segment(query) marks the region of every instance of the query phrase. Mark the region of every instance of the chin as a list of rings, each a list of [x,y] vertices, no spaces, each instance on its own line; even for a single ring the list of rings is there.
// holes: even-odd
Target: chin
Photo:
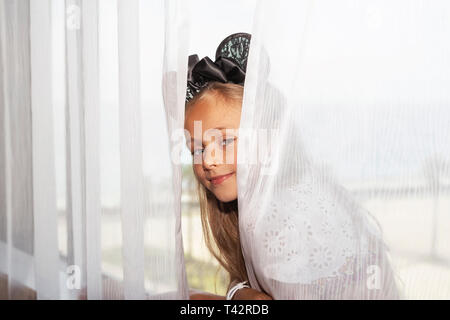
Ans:
[[[217,193],[219,194],[215,194],[216,198],[220,201],[225,203],[233,201],[237,199],[237,195],[235,194],[229,194]]]

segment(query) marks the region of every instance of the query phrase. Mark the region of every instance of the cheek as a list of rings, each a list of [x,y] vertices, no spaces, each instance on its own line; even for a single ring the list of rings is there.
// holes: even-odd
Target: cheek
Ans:
[[[193,167],[194,174],[199,181],[203,184],[203,183],[205,180],[205,176],[203,168],[204,167],[200,164],[194,164]]]

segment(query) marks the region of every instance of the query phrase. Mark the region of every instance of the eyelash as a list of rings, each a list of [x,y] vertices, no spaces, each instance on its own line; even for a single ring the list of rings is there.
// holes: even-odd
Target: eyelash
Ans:
[[[231,138],[229,138],[222,141],[223,142],[221,143],[226,142],[226,146],[229,143],[233,142],[235,139],[235,137]],[[193,155],[195,156],[200,155],[195,152],[199,152],[198,151],[202,153],[204,150],[204,148],[200,149],[197,149],[192,152],[192,156]]]

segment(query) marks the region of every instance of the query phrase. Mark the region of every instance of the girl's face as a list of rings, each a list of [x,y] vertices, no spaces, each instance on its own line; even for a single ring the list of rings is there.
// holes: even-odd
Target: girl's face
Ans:
[[[237,156],[237,134],[240,122],[241,108],[240,102],[229,102],[214,94],[206,94],[197,102],[187,108],[185,118],[185,128],[191,136],[187,136],[188,145],[193,156],[193,165],[194,173],[199,182],[214,194],[219,201],[228,202],[237,199],[237,184],[236,180]]]

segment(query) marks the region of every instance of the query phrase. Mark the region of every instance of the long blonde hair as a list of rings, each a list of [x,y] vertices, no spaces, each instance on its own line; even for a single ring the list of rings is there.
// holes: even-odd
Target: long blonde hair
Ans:
[[[226,203],[219,201],[214,194],[197,181],[198,185],[198,193],[200,206],[202,226],[206,245],[213,256],[217,259],[220,264],[229,274],[229,280],[228,289],[233,281],[244,281],[248,280],[244,259],[242,253],[239,234],[238,211],[237,200]],[[187,103],[186,108],[192,106],[199,100],[209,93],[228,101],[238,101],[242,105],[243,93],[243,87],[240,85],[228,83],[211,82],[199,93],[191,100]]]

